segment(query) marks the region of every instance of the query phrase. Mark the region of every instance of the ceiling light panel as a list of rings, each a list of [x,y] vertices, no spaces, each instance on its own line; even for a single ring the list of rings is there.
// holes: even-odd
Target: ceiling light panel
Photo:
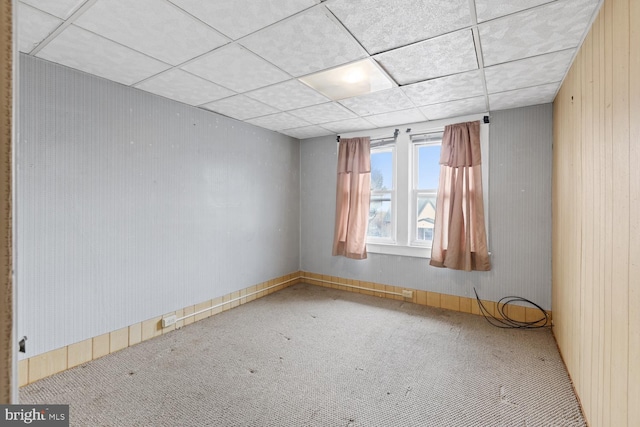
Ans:
[[[43,40],[61,24],[62,20],[54,17],[47,13],[18,2],[18,20],[20,25],[17,26],[18,32],[18,48],[20,52],[29,53]]]
[[[329,99],[321,94],[295,79],[280,83],[260,89],[246,93],[247,96],[274,107],[282,111],[286,111],[309,106],[327,102]]]
[[[371,58],[358,61],[302,77],[298,80],[333,100],[339,100],[366,94],[395,87],[395,83],[387,75]]]
[[[62,19],[68,18],[79,6],[87,0],[54,0],[56,1],[48,0],[21,0],[22,3],[25,3],[37,8],[50,14]]]
[[[485,66],[487,66],[565,49],[577,47],[580,42],[599,0],[566,0],[555,2],[539,7],[478,25],[479,30]]]
[[[210,28],[169,3],[155,0],[100,0],[79,17],[74,24],[170,64],[176,65],[227,43],[227,39]]]
[[[402,48],[380,54],[374,57],[393,78],[397,82],[402,85],[413,83],[424,80],[472,70],[478,68],[476,52],[471,30],[467,29],[444,35]]]
[[[267,115],[279,112],[278,110],[241,94],[209,103],[202,107],[239,120],[244,120]]]
[[[335,133],[342,133],[361,130],[367,130],[377,127],[363,118],[354,118],[356,119],[351,119],[327,123],[326,123],[321,126]]]
[[[141,83],[136,85],[137,88],[188,104],[193,105],[198,105],[233,95],[234,92],[208,81],[179,69],[172,69],[146,80]]]
[[[402,124],[422,122],[426,121],[426,118],[419,109],[412,109],[399,111],[386,113],[365,117],[365,119],[373,124],[377,127],[388,127]]]
[[[319,126],[308,126],[306,127],[297,128],[291,129],[281,130],[280,132],[298,139],[304,139],[322,136],[332,135],[332,132]]]
[[[240,41],[242,45],[294,76],[301,76],[363,58],[367,56],[366,52],[330,14],[324,7],[317,7],[257,32]]]
[[[235,40],[301,11],[316,4],[316,0],[219,0],[213,1],[191,0],[170,0],[170,1],[227,36]]]
[[[481,96],[438,104],[423,107],[419,108],[428,120],[434,120],[470,114],[479,113],[487,111],[485,97]]]
[[[40,51],[36,56],[57,63],[127,85],[133,84],[167,69],[168,65],[83,29],[70,25]]]
[[[519,0],[514,2],[510,2],[502,0],[475,0],[476,8],[476,13],[478,22],[481,22],[493,19],[506,15],[515,13],[527,9],[547,3],[549,3],[556,0]]]
[[[309,122],[285,112],[254,118],[246,121],[257,126],[276,131],[301,127],[305,127],[311,125]]]
[[[475,70],[467,72],[421,82],[405,86],[401,88],[411,101],[417,106],[422,106],[478,96],[484,95],[484,89],[482,79],[482,74],[480,70]]]
[[[570,49],[548,54],[502,64],[485,68],[485,74],[488,92],[493,93],[540,85],[551,82],[559,82],[563,79],[565,74],[571,63],[575,50]]]
[[[445,0],[435,1],[413,0],[329,0],[326,5],[367,50],[371,54],[377,53],[430,38],[472,25],[470,14],[469,0]]]
[[[510,91],[493,94],[489,94],[489,103],[492,110],[501,110],[548,103],[553,102],[560,83],[558,82],[545,85]]]
[[[375,115],[392,111],[409,109],[414,107],[414,105],[399,87],[391,89],[360,96],[341,100],[340,103],[352,111],[361,116]]]
[[[301,109],[289,111],[289,113],[303,119],[312,124],[319,124],[342,120],[358,117],[357,115],[338,104],[333,102],[307,107]]]
[[[182,67],[185,70],[221,85],[237,92],[244,92],[259,88],[290,79],[289,75],[282,71],[238,45],[230,44],[202,57]]]

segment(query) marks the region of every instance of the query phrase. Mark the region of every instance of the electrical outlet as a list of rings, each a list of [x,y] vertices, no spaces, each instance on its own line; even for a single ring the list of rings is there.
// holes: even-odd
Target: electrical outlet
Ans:
[[[171,315],[164,318],[162,318],[162,328],[166,328],[167,327],[175,324],[176,322],[177,316],[175,315]]]
[[[404,298],[412,298],[413,296],[413,291],[409,290],[402,290],[402,294]]]

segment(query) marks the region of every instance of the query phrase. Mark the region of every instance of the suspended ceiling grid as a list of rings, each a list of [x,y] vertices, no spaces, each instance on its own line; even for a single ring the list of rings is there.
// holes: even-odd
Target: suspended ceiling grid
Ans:
[[[18,44],[21,52],[301,139],[318,136],[439,119],[475,113],[552,102],[602,0],[233,0],[20,0],[18,5]],[[301,82],[297,78],[370,57],[392,77],[394,88],[334,102]]]

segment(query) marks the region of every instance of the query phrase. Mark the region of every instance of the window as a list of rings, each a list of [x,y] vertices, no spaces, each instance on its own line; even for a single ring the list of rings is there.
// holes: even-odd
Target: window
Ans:
[[[399,129],[395,138],[388,136],[394,134],[394,128],[377,129],[370,131],[371,143],[371,193],[367,241],[367,252],[425,258],[430,258],[433,238],[436,200],[440,169],[439,163],[443,130],[446,124],[477,120],[481,118],[477,116],[465,116],[445,120],[411,124],[412,130]],[[488,152],[489,126],[481,123],[480,133],[482,156],[483,190],[487,236],[489,240],[488,169]],[[361,136],[364,132],[358,132],[356,136]],[[375,138],[381,134],[384,139]]]
[[[371,192],[367,242],[368,251],[422,257],[428,256],[433,237],[436,195],[439,175],[439,161],[442,132],[411,137],[407,134],[398,135],[396,139],[372,140],[371,147]]]
[[[368,241],[384,243],[395,243],[395,204],[394,169],[395,151],[394,147],[375,147],[371,149],[371,191],[369,217],[367,236],[368,236]]]
[[[410,244],[431,247],[435,215],[435,209],[440,167],[439,162],[442,133],[422,135],[411,139],[413,147],[412,154],[413,159],[412,176],[412,204],[411,233]]]

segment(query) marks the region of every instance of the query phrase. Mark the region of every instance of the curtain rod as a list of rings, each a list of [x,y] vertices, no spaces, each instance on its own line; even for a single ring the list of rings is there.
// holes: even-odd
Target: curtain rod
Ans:
[[[490,123],[490,113],[487,111],[479,113],[449,118],[422,122],[406,123],[408,124],[397,125],[393,127],[375,128],[357,131],[344,132],[344,135],[337,135],[339,136],[348,138],[362,136],[369,136],[373,138],[384,138],[384,135],[394,131],[394,128],[401,127],[406,127],[417,133],[426,133],[436,131],[439,129],[444,129],[445,126],[451,124],[473,121],[481,121],[481,123],[488,124]]]
[[[394,141],[396,140],[400,132],[399,129],[396,128],[394,131],[393,136]],[[391,139],[391,137],[388,138],[382,137],[378,138],[371,139],[373,140],[380,140]],[[338,142],[340,142],[341,135],[337,135],[336,140]],[[407,132],[411,131],[409,130],[411,129],[407,129]]]

